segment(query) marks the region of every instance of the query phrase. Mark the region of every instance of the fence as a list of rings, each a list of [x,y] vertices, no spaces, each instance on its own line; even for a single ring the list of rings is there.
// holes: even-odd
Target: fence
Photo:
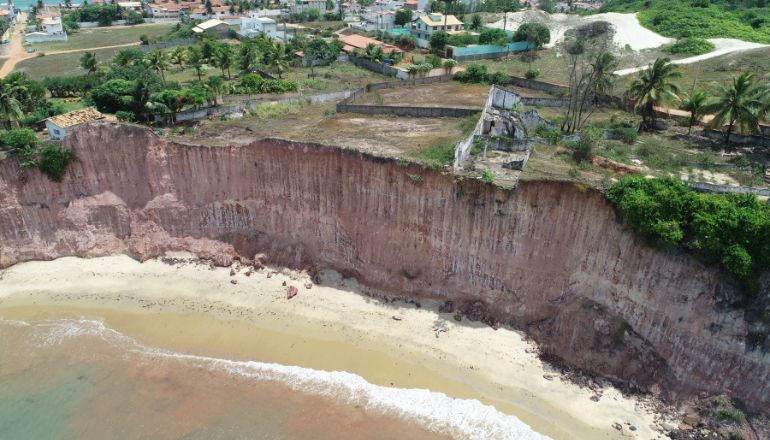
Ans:
[[[147,52],[157,49],[163,49],[175,47],[180,46],[185,46],[194,44],[197,40],[194,36],[189,38],[177,39],[152,43],[147,45],[143,45],[139,46],[140,50]]]
[[[183,111],[175,113],[160,114],[154,115],[155,122],[162,125],[172,125],[183,122],[191,122],[206,119],[211,119],[221,117],[229,114],[238,113],[248,110],[256,110],[263,105],[267,105],[283,103],[294,103],[298,102],[319,103],[329,102],[343,100],[349,97],[353,91],[349,90],[341,90],[343,91],[330,92],[313,95],[296,96],[270,100],[260,99],[247,99],[237,103],[226,105],[221,105]]]
[[[747,135],[749,136],[732,133],[729,141],[741,144],[748,144],[763,147],[770,147],[770,138]],[[704,129],[702,132],[703,135],[711,139],[722,140],[724,139],[724,135],[722,132],[708,129]]]
[[[770,189],[755,188],[749,187],[732,186],[712,184],[703,182],[692,182],[688,184],[694,189],[705,192],[720,193],[750,194],[754,194],[760,196],[770,197]]]
[[[520,52],[534,48],[531,44],[525,41],[510,43],[504,46],[492,45],[475,45],[459,47],[460,46],[447,46],[447,57],[452,58],[459,62],[486,59],[498,58],[506,56],[513,52]]]

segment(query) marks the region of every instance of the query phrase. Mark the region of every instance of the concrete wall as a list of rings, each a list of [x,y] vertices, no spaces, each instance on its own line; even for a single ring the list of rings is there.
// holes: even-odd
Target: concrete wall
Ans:
[[[558,84],[545,82],[516,76],[510,76],[510,84],[519,87],[541,91],[554,95],[565,95],[569,92],[569,88],[567,86]]]
[[[732,186],[712,184],[703,182],[690,182],[689,185],[694,189],[705,192],[718,193],[752,194],[763,196],[770,197],[770,189],[755,188],[749,187]]]
[[[733,133],[730,137],[730,143],[746,144],[764,147],[770,147],[770,138],[755,136],[745,136]],[[724,136],[722,132],[706,129],[701,132],[704,136],[712,139],[723,140]]]
[[[521,97],[521,102],[525,105],[545,107],[566,107],[569,101],[565,99],[557,98],[533,97]]]
[[[396,106],[386,105],[359,105],[338,103],[336,107],[337,112],[344,113],[383,114],[390,115],[416,117],[464,117],[478,113],[482,110],[481,109],[469,108],[441,107]]]

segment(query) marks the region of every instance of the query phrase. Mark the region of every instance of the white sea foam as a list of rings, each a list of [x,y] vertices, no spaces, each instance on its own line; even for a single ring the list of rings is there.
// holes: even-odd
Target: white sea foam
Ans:
[[[85,336],[97,336],[110,343],[146,357],[167,359],[179,361],[245,378],[283,384],[300,393],[330,398],[338,402],[363,408],[368,411],[402,419],[416,424],[437,433],[459,439],[500,440],[537,440],[549,438],[536,432],[514,416],[504,414],[493,407],[472,399],[456,399],[441,393],[423,389],[407,389],[379,386],[370,383],[360,376],[342,371],[323,371],[300,367],[252,361],[237,361],[165,351],[144,346],[135,340],[107,327],[100,321],[82,319],[78,320],[60,320],[34,322],[35,328],[40,330],[39,339],[41,345],[47,346],[60,343],[68,339]]]

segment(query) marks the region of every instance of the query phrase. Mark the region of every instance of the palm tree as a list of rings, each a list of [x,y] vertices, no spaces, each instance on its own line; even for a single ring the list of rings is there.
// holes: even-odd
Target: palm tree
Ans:
[[[679,89],[673,80],[681,77],[681,73],[675,65],[671,63],[669,58],[657,58],[655,62],[640,72],[626,93],[626,97],[633,101],[635,111],[639,112],[642,117],[642,122],[639,128],[648,130],[654,128],[655,122],[654,106],[677,100]]]
[[[183,66],[187,59],[187,51],[185,47],[181,46],[177,46],[169,55],[169,61],[173,64],[179,66],[180,70],[182,66]]]
[[[278,75],[279,79],[282,79],[282,75],[289,67],[289,59],[283,47],[279,46],[276,51],[273,55],[270,60],[270,64],[272,68]]]
[[[86,70],[89,75],[96,74],[98,67],[98,61],[95,52],[85,52],[80,59],[80,67]]]
[[[763,104],[758,97],[754,82],[756,76],[750,72],[745,72],[733,79],[732,86],[726,87],[722,86],[715,101],[704,107],[704,112],[713,113],[714,117],[710,123],[711,127],[722,127],[726,122],[728,126],[725,134],[725,143],[729,144],[730,137],[736,124],[742,129],[748,132],[754,132],[758,129],[759,115]]]
[[[204,64],[204,60],[203,55],[201,49],[195,46],[192,46],[187,48],[187,62],[196,72],[199,81],[202,81],[201,73],[203,69]]]
[[[164,72],[169,68],[169,62],[168,58],[161,50],[156,49],[147,54],[144,61],[146,66],[157,72],[161,77],[164,82],[165,78]]]
[[[10,86],[1,82],[0,83],[0,121],[2,121],[4,127],[11,128],[18,127],[18,121],[23,115],[21,104],[17,98],[17,94],[19,93],[19,86]]]
[[[707,95],[701,91],[696,91],[687,96],[686,96],[681,105],[680,108],[689,112],[690,112],[690,116],[688,128],[688,137],[691,133],[692,126],[704,115],[704,106],[706,105]]]
[[[210,76],[206,81],[203,86],[208,93],[211,97],[214,105],[216,106],[218,103],[217,101],[219,96],[223,94],[224,88],[224,81],[222,77],[216,76]]]
[[[222,76],[224,77],[226,71],[227,73],[227,79],[231,79],[230,68],[233,62],[233,54],[232,50],[228,44],[226,44],[216,48],[218,49],[214,52],[213,61],[214,65],[220,68],[222,72]]]

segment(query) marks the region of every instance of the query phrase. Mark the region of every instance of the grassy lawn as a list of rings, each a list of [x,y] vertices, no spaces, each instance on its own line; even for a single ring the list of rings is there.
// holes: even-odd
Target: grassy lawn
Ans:
[[[46,77],[61,76],[71,76],[82,75],[87,72],[80,68],[79,62],[82,52],[75,52],[63,54],[38,57],[23,61],[16,65],[15,71],[22,71],[27,73],[32,79],[39,80]],[[108,62],[119,48],[113,49],[104,49],[95,51],[99,62]]]
[[[342,90],[348,88],[357,88],[362,87],[369,83],[374,83],[385,82],[394,80],[393,78],[383,75],[361,68],[349,63],[342,63],[336,62],[328,66],[319,66],[314,68],[315,74],[314,78],[310,77],[311,68],[299,67],[293,67],[283,74],[284,79],[291,79],[297,81],[303,88],[306,93],[313,93]]]
[[[131,26],[118,26],[79,30],[75,33],[69,35],[68,41],[64,42],[49,42],[30,45],[42,52],[52,51],[85,49],[99,47],[119,45],[131,43],[138,43],[141,35],[145,34],[151,39],[155,38],[169,31],[175,25],[172,23],[161,23],[157,24],[151,24]]]

